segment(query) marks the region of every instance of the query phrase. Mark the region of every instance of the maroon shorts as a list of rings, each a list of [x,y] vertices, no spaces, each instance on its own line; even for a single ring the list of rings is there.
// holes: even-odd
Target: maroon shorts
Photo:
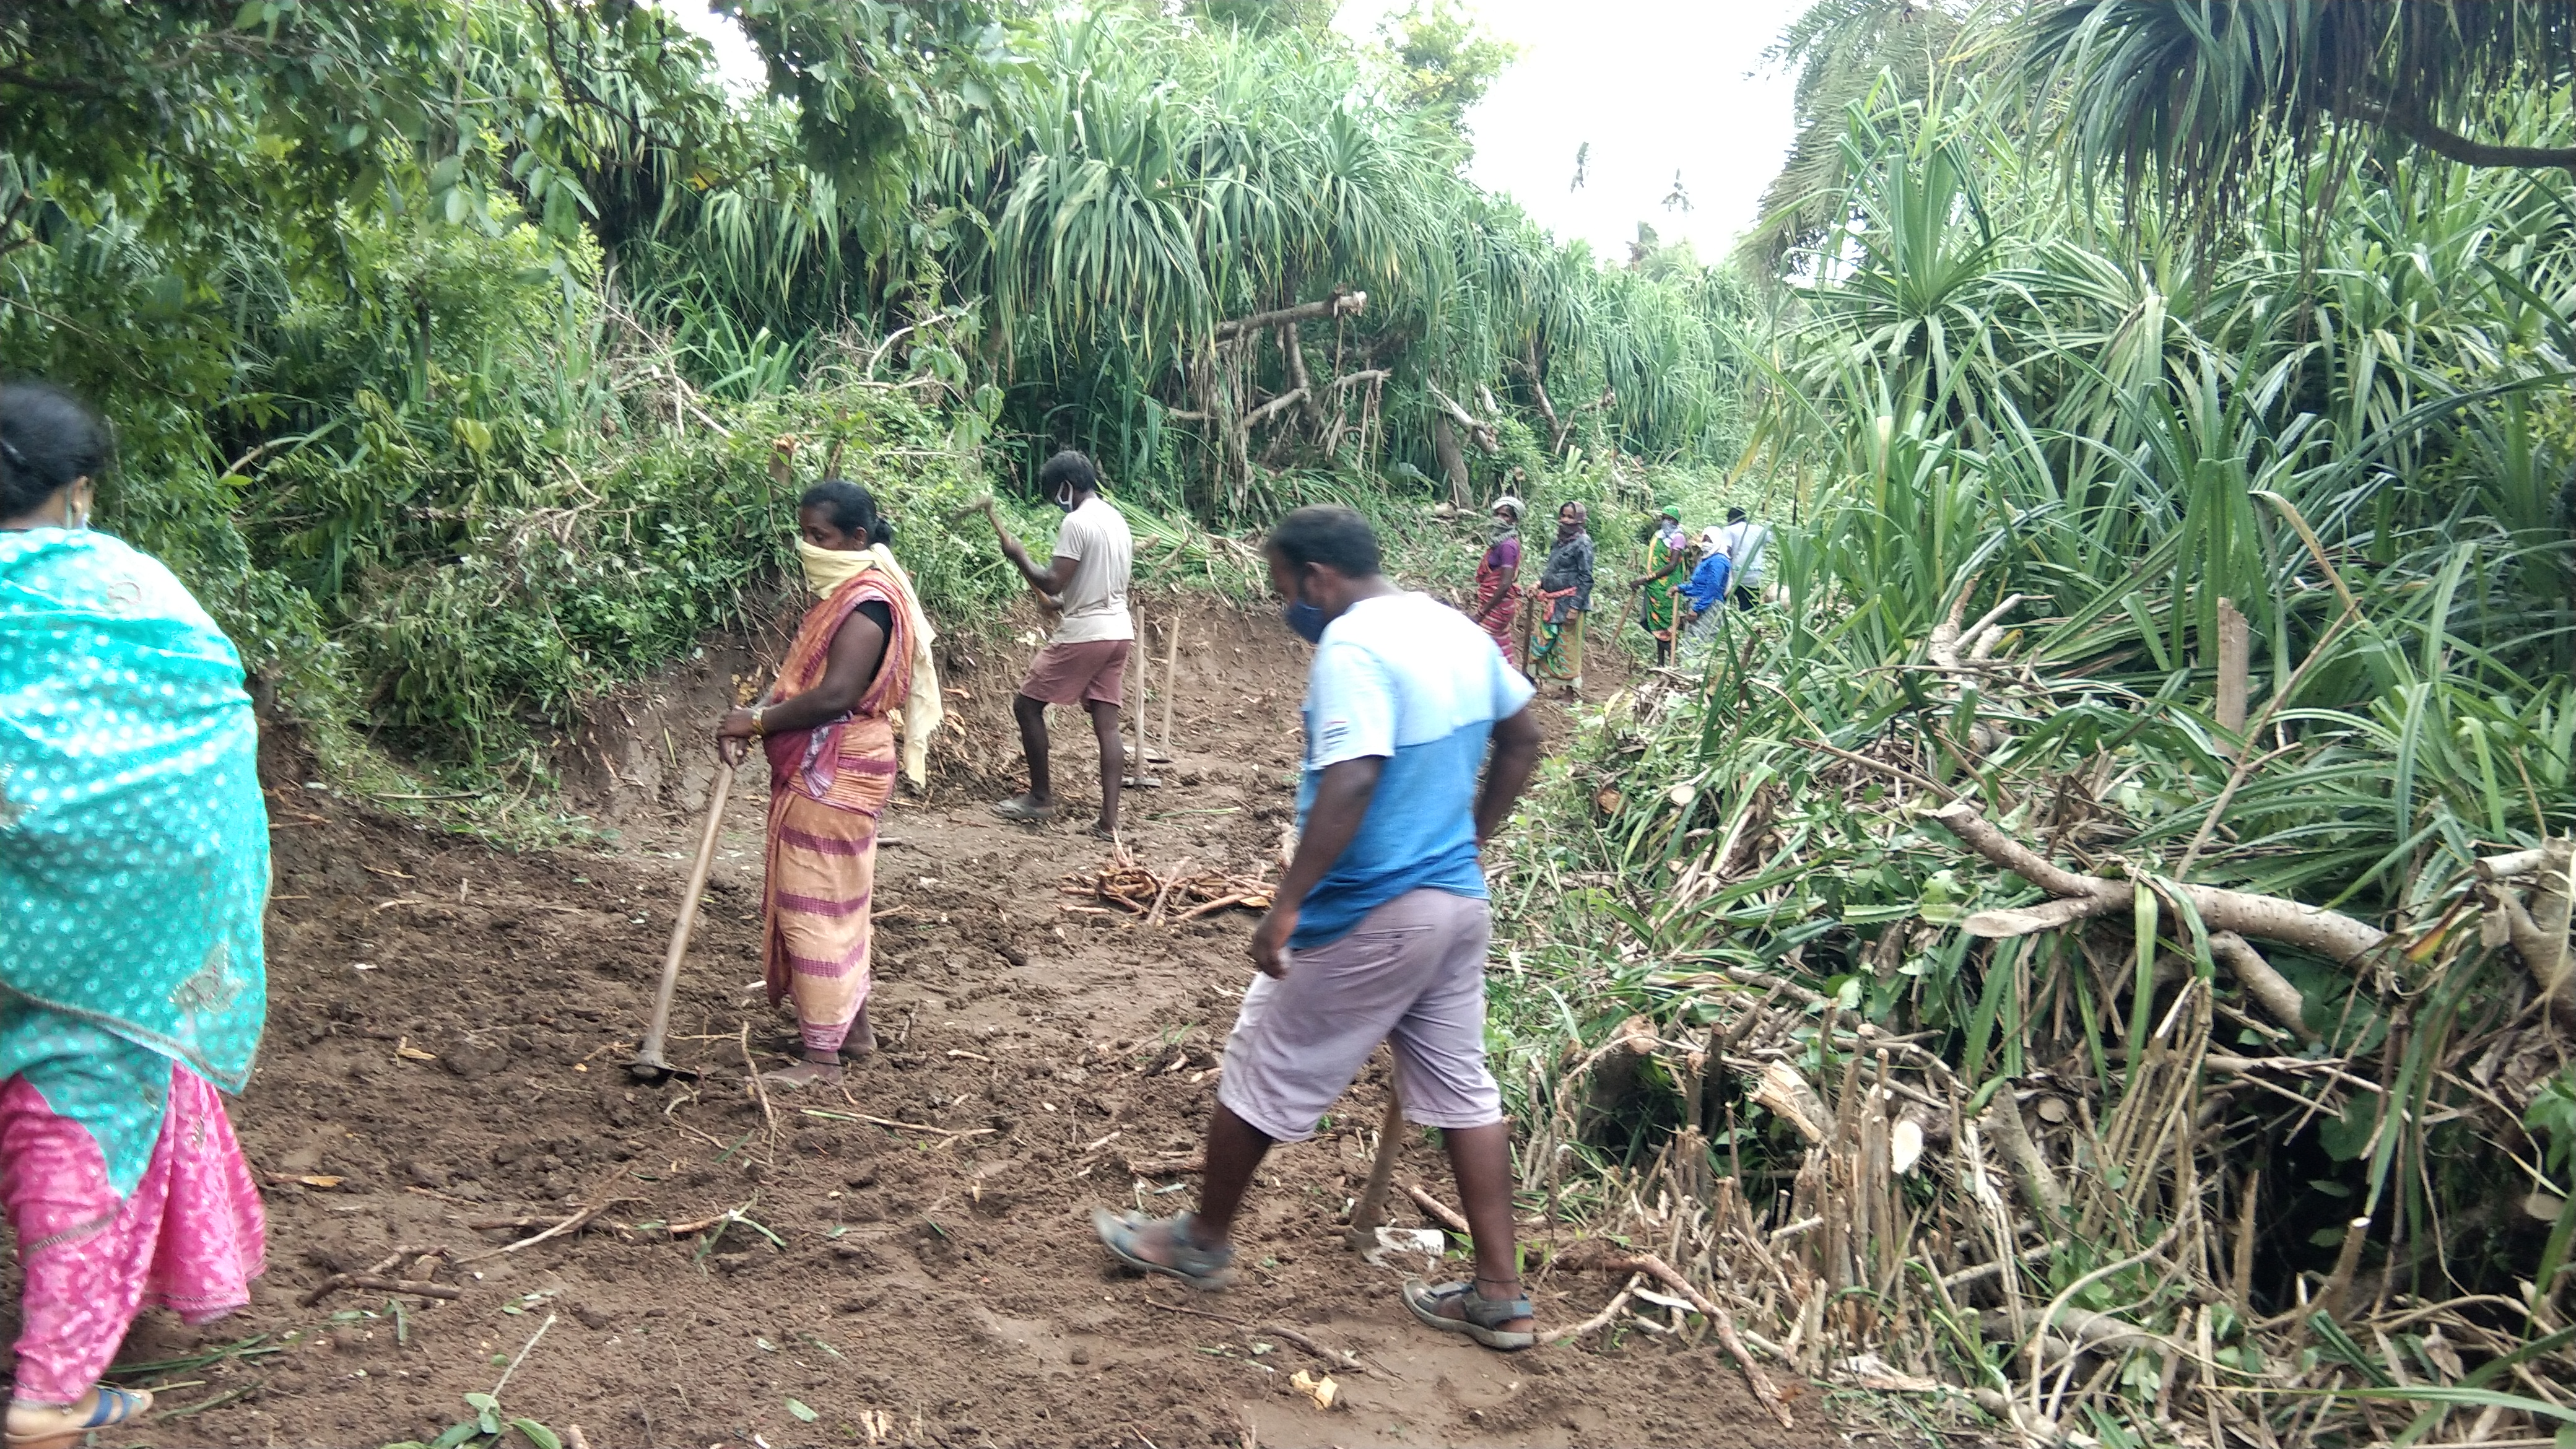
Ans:
[[[1124,676],[1132,640],[1104,640],[1084,642],[1048,644],[1035,658],[1017,693],[1049,704],[1066,705],[1101,703],[1117,706],[1123,702]]]

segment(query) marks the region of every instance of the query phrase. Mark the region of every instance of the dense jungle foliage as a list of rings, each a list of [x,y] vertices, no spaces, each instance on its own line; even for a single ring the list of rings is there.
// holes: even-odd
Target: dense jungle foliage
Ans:
[[[1775,606],[1738,620],[1692,669],[1614,700],[1538,812],[1567,828],[1514,837],[1506,1022],[1539,1136],[1521,1162],[1531,1192],[1592,1194],[1596,1219],[1693,1257],[1777,1357],[1853,1388],[1934,1390],[1863,1409],[1933,1424],[1959,1412],[2045,1442],[2335,1444],[2554,1432],[2566,1424],[2576,1076],[2570,1076],[2571,576],[2571,70],[2554,6],[2101,3],[1979,9],[1827,0],[1785,37],[1806,127],[1746,265],[1788,282],[1756,415],[1756,463],[1806,502],[1776,553]],[[2487,78],[2482,89],[2437,80],[2447,62]]]
[[[1183,525],[1246,526],[1299,496],[1466,498],[1519,467],[1603,492],[1616,456],[1707,464],[1739,450],[1739,286],[1680,251],[1604,268],[1465,181],[1459,116],[1503,54],[1451,8],[1421,8],[1374,47],[1354,46],[1296,8],[1008,5],[740,0],[731,9],[769,62],[767,94],[729,96],[704,46],[657,8],[611,0],[361,0],[350,4],[70,1],[0,15],[0,368],[70,384],[110,410],[124,451],[104,520],[172,559],[307,720],[366,722],[418,754],[500,766],[587,694],[684,650],[774,568],[784,535],[772,440],[804,442],[786,477],[805,482],[834,450],[890,497],[933,599],[961,620],[1009,597],[1004,568],[938,522],[987,472],[1008,486],[1057,445],[1095,450],[1125,501]],[[1231,325],[1307,303],[1302,321]]]
[[[1291,501],[1342,498],[1388,521],[1418,576],[1471,557],[1433,507],[1513,488],[1606,501],[1614,544],[1649,487],[1770,501],[1771,594],[1701,653],[1606,702],[1502,849],[1496,1015],[1531,1210],[1662,1252],[1733,1315],[1753,1358],[1854,1392],[1853,1412],[2056,1442],[2294,1445],[2546,1436],[2576,1419],[2567,1270],[2576,1256],[2576,971],[2569,956],[2576,348],[2575,69],[2563,7],[2526,3],[2090,0],[2043,6],[1821,0],[1781,38],[1803,127],[1759,228],[1729,265],[1646,242],[1615,263],[1558,244],[1463,179],[1465,110],[1504,57],[1451,7],[1426,2],[1365,47],[1332,35],[1327,4],[730,0],[770,68],[765,94],[734,97],[662,12],[613,0],[67,1],[0,11],[0,363],[99,397],[124,440],[106,520],[174,560],[294,713],[478,771],[535,771],[530,732],[689,647],[776,575],[786,494],[835,450],[897,507],[903,548],[944,617],[989,617],[1016,586],[946,511],[1068,442],[1097,452],[1144,535],[1148,576],[1256,587],[1235,541]],[[1630,1316],[1597,1331],[1702,1335],[1714,1320]]]

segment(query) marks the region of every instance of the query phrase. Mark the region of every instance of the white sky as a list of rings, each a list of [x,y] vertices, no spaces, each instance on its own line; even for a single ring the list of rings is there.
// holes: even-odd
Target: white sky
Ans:
[[[1648,221],[1667,242],[1688,236],[1710,262],[1757,219],[1760,194],[1779,168],[1794,135],[1791,78],[1769,74],[1747,79],[1761,53],[1812,0],[1467,0],[1489,30],[1520,47],[1521,55],[1468,117],[1477,145],[1471,176],[1488,190],[1507,193],[1562,240],[1589,239],[1600,258],[1620,260],[1639,220]],[[1404,8],[1404,0],[1344,0],[1335,25],[1347,34],[1367,40],[1384,14]],[[1686,216],[1663,208],[1677,170],[1694,206]],[[1569,192],[1577,150],[1590,143],[1586,186]]]
[[[1712,262],[1757,216],[1759,195],[1777,170],[1793,137],[1790,78],[1768,74],[1748,79],[1762,51],[1811,0],[1467,0],[1489,30],[1520,47],[1521,55],[1468,118],[1478,149],[1470,174],[1487,189],[1508,194],[1562,240],[1588,239],[1603,260],[1622,260],[1638,221],[1648,221],[1667,241],[1689,237]],[[766,83],[758,58],[735,25],[709,14],[704,0],[657,0],[677,18],[714,42],[728,80],[753,89]],[[1361,40],[1372,39],[1379,18],[1403,7],[1404,0],[1343,0],[1336,27]],[[1687,215],[1663,207],[1677,172],[1693,203]],[[1569,191],[1578,147],[1591,145],[1585,187]]]

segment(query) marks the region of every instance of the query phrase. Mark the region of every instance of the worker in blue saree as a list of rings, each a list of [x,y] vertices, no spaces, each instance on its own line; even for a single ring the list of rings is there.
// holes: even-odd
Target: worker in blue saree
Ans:
[[[141,1416],[151,1396],[99,1382],[140,1308],[162,1305],[197,1323],[244,1305],[265,1253],[261,1206],[218,1095],[245,1087],[266,1016],[262,918],[269,882],[266,817],[256,772],[257,728],[236,649],[165,565],[87,524],[95,482],[109,462],[106,426],[74,397],[41,383],[0,385],[0,1195],[24,1264],[23,1317],[5,1439],[8,1449],[52,1449]]]

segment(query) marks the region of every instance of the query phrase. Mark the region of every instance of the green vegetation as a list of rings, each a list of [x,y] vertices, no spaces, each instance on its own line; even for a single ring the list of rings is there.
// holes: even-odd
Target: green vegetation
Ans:
[[[926,591],[946,619],[987,620],[1010,594],[1004,568],[939,520],[991,475],[1006,491],[1056,445],[1090,448],[1160,535],[1254,526],[1294,498],[1350,496],[1395,519],[1490,490],[1516,467],[1539,488],[1602,494],[1645,461],[1706,466],[1741,450],[1739,287],[1699,266],[1604,270],[1464,181],[1458,115],[1508,55],[1445,3],[1397,16],[1382,47],[1354,47],[1325,28],[1330,7],[1104,5],[1040,14],[1011,5],[740,0],[732,8],[770,65],[767,95],[729,97],[701,44],[649,6],[540,0],[124,4],[76,0],[0,20],[0,368],[62,380],[105,405],[124,455],[102,519],[173,561],[292,710],[336,740],[357,723],[413,760],[522,774],[537,767],[529,730],[565,720],[603,686],[668,661],[778,577],[788,493],[831,455],[888,496]],[[777,437],[802,443],[782,480],[769,471]],[[1300,321],[1227,324],[1308,303]]]
[[[2311,101],[2281,70],[2244,80],[2234,139],[2104,116],[2208,92],[2143,80],[2137,55],[2057,64],[2070,51],[2217,12],[2242,30],[2307,7],[2108,5],[1893,22],[1894,5],[1827,3],[1790,37],[1818,96],[1841,96],[1829,165],[1805,142],[1756,248],[1793,269],[1757,446],[1813,519],[1777,550],[1778,608],[1736,623],[1701,678],[1656,683],[1610,703],[1512,845],[1503,1032],[1535,1131],[1524,1186],[1705,1267],[1775,1357],[1852,1386],[1912,1373],[1957,1386],[1925,1422],[1981,1417],[2108,1442],[2366,1443],[2477,1418],[2557,1428],[2576,1216],[2566,1164],[2571,688],[2570,478],[2576,281],[2563,173],[2449,163],[2396,136],[2319,145],[2316,119],[2265,112],[2264,83]],[[2515,45],[2525,90],[2489,102],[2524,140],[2566,135],[2568,65],[2518,32],[2444,43]],[[2068,168],[2029,138],[2062,123],[2131,144],[2125,206],[2084,144]],[[2352,5],[2315,11],[2357,26],[2454,8]],[[2473,1378],[2497,1398],[2406,1391]]]
[[[1068,443],[1099,455],[1135,519],[1147,582],[1257,591],[1243,534],[1293,502],[1337,498],[1381,519],[1416,577],[1454,584],[1471,560],[1452,508],[1498,490],[1600,501],[1599,535],[1624,540],[1651,489],[1775,499],[1774,605],[1729,621],[1715,655],[1609,702],[1506,845],[1497,1021],[1534,1206],[1658,1251],[1729,1303],[1760,1358],[1845,1385],[1937,1379],[1905,1413],[2118,1443],[2349,1443],[2543,1432],[2569,1375],[2576,1082],[2565,1069],[2576,656],[2576,235],[2569,218],[2571,32],[2555,6],[2110,0],[2028,9],[1824,0],[1782,38],[1804,130],[1736,266],[1652,244],[1608,267],[1465,182],[1463,112],[1507,57],[1455,5],[1425,0],[1360,47],[1328,30],[1329,4],[734,1],[771,86],[737,99],[659,11],[601,0],[67,1],[0,14],[0,365],[82,387],[117,418],[125,451],[107,519],[180,566],[288,708],[345,748],[356,729],[468,781],[542,778],[535,739],[607,685],[672,659],[776,584],[790,492],[830,456],[885,494],[942,621],[991,619],[1017,586],[947,510]]]

